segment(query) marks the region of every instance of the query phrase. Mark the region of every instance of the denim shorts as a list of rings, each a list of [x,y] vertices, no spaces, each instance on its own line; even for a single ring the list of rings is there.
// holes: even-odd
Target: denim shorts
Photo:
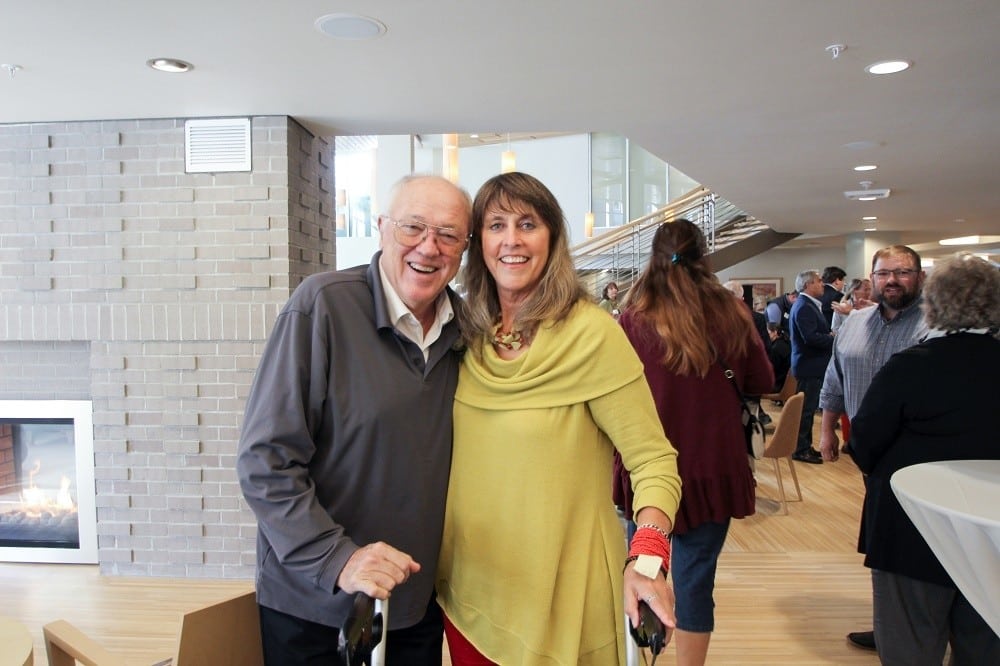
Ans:
[[[673,535],[671,541],[671,560],[670,565],[676,602],[675,609],[678,629],[693,632],[706,633],[714,630],[714,605],[713,594],[718,558],[726,538],[730,521],[726,519],[725,523],[705,523],[681,535]]]

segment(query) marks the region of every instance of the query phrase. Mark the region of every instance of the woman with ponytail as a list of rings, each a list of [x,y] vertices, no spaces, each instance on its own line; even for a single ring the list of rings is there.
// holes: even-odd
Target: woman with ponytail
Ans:
[[[717,562],[731,519],[754,514],[754,482],[748,462],[739,398],[725,372],[730,369],[743,394],[758,395],[773,388],[773,371],[760,336],[756,333],[749,310],[722,286],[711,271],[703,234],[692,222],[682,219],[661,225],[653,237],[651,261],[629,292],[619,321],[640,358],[666,435],[678,451],[678,466],[684,489],[672,536],[672,572],[675,594],[677,665],[704,664],[714,623],[713,589]]]

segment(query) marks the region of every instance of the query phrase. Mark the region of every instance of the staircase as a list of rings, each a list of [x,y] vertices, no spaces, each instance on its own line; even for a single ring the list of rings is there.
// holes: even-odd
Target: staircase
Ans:
[[[682,218],[687,219],[699,226],[706,236],[713,271],[720,271],[798,236],[798,234],[776,232],[704,187],[697,187],[661,209],[571,248],[571,253],[579,274],[596,289],[597,285],[615,281],[624,292],[648,262],[652,237],[661,224]]]

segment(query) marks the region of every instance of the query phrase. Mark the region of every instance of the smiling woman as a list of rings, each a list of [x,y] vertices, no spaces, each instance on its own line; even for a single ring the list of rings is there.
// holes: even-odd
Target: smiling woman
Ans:
[[[616,322],[597,306],[579,283],[569,253],[564,215],[552,192],[532,176],[511,171],[488,180],[478,192],[473,205],[473,234],[465,273],[468,351],[463,358],[454,408],[454,446],[437,587],[453,664],[561,663],[588,664],[625,663],[623,614],[637,620],[641,598],[668,628],[673,625],[673,597],[660,570],[669,567],[669,533],[680,495],[674,451],[663,435],[639,361]],[[610,501],[611,464],[616,450],[631,470],[641,529],[626,560],[621,524]],[[642,555],[654,564],[639,574],[634,563]],[[573,564],[564,567],[565,554],[572,553]]]

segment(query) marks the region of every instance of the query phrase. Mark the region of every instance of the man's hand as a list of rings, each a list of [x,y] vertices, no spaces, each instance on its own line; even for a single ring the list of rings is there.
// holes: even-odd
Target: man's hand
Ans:
[[[405,582],[411,574],[419,572],[422,567],[407,554],[394,548],[383,542],[376,542],[363,547],[356,551],[349,559],[338,577],[337,585],[346,592],[351,593],[363,592],[371,597],[383,600],[388,599],[394,587]]]
[[[824,461],[831,462],[839,460],[839,439],[834,430],[829,430],[823,429],[821,433],[820,442],[819,446],[821,455]]]
[[[822,418],[820,430],[820,450],[821,456],[824,461],[831,462],[838,460],[839,456],[839,439],[835,431],[836,426],[839,421],[840,413],[824,408]]]

